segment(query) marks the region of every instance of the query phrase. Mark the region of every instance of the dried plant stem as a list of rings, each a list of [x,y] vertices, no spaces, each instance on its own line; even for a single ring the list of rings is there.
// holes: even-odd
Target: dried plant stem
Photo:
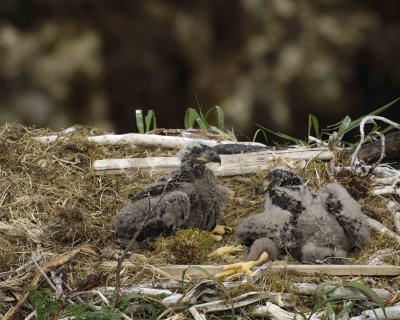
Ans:
[[[165,194],[166,189],[171,180],[170,178],[166,183],[164,187],[161,195],[160,198],[156,204],[152,207],[151,208],[150,201],[150,195],[148,195],[149,203],[149,209],[146,214],[145,218],[136,232],[131,239],[118,260],[116,272],[116,273],[115,295],[113,305],[115,306],[119,297],[120,289],[120,275],[122,264],[129,250],[131,249],[140,233],[150,217],[152,212],[158,207]]]

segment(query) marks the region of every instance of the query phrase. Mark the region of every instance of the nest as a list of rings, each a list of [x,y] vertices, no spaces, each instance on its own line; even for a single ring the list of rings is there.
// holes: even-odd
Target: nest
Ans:
[[[113,285],[115,280],[115,265],[107,267],[104,261],[116,261],[123,250],[114,242],[113,218],[129,196],[138,192],[150,182],[159,179],[157,175],[149,176],[138,173],[121,175],[99,176],[90,168],[94,160],[109,158],[164,156],[176,155],[174,151],[157,148],[145,148],[129,145],[101,145],[88,142],[86,136],[104,133],[97,129],[80,127],[66,139],[61,138],[50,144],[46,144],[36,141],[35,137],[56,134],[50,130],[27,128],[18,124],[8,124],[0,128],[0,285],[0,296],[13,297],[12,292],[22,292],[37,270],[36,266],[84,244],[92,244],[101,249],[101,254],[96,257],[83,255],[73,263],[70,271],[66,271],[64,279],[71,291],[84,288],[86,283],[95,283],[99,285]],[[226,259],[220,258],[212,261],[206,254],[216,247],[226,244],[237,244],[237,239],[230,235],[217,245],[204,231],[189,230],[177,233],[169,238],[159,237],[153,244],[154,250],[135,251],[125,259],[134,263],[135,267],[123,271],[121,277],[122,286],[130,286],[164,280],[169,277],[158,268],[172,262],[186,264],[227,263]],[[263,200],[253,192],[266,173],[260,172],[250,177],[219,178],[217,182],[228,187],[230,195],[223,224],[234,227],[246,216],[259,212]],[[368,214],[392,228],[391,217],[379,201],[371,200],[368,193],[371,183],[349,175],[338,176],[340,182],[350,191],[361,204],[368,207]],[[399,245],[381,234],[373,233],[371,243],[360,252],[350,258],[348,263],[365,263],[373,252],[391,247],[397,250]],[[308,179],[311,186],[319,187],[328,180],[323,165],[318,163],[300,174]],[[262,285],[262,289],[287,290],[288,277],[278,274]],[[15,302],[11,299],[0,301],[0,313],[4,314]],[[388,258],[391,263],[400,263],[395,254]]]

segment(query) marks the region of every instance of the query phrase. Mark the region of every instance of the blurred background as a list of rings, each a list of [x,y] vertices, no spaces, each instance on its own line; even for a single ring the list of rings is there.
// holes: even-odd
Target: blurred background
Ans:
[[[309,112],[317,116],[321,126],[335,123],[347,115],[354,118],[372,111],[400,96],[400,1],[290,0],[174,0],[95,1],[83,0],[0,0],[0,123],[16,121],[24,124],[55,129],[65,128],[77,123],[102,128],[120,133],[136,131],[134,109],[155,110],[159,127],[182,128],[185,109],[190,106],[206,111],[214,105],[220,105],[225,112],[226,122],[244,137],[251,138],[257,128],[254,123],[301,138],[305,137]],[[383,114],[395,121],[400,121],[400,105]]]

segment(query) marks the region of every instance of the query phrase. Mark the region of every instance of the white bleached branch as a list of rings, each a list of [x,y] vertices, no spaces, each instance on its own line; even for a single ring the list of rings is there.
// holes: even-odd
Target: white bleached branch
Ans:
[[[388,208],[394,220],[395,227],[397,232],[399,233],[400,231],[400,206],[397,202],[390,200],[387,204],[387,208]]]
[[[88,142],[105,145],[110,144],[114,145],[116,144],[120,145],[129,144],[150,147],[157,147],[179,149],[191,142],[198,141],[209,146],[215,146],[219,144],[228,144],[235,143],[254,146],[265,146],[264,144],[253,142],[235,142],[226,140],[222,141],[203,139],[196,139],[184,137],[172,136],[164,136],[152,134],[143,134],[130,133],[126,134],[117,135],[111,134],[87,137]],[[52,136],[45,136],[34,138],[38,141],[44,143],[51,143],[60,140],[68,139],[68,136],[50,135]]]
[[[311,159],[325,160],[329,160],[333,158],[333,153],[325,148],[320,148],[316,149],[304,149],[272,151],[263,151],[239,154],[231,155],[221,155],[222,165],[212,163],[208,165],[214,172],[215,176],[227,176],[248,174],[257,172],[257,170],[265,170],[283,161],[299,161]],[[141,171],[155,173],[163,173],[170,172],[179,168],[180,163],[178,157],[155,157],[151,158],[110,159],[102,160],[97,160],[93,162],[93,169],[99,174],[119,174],[131,171]]]
[[[385,307],[386,317],[385,316],[381,308],[379,308],[372,310],[366,310],[362,312],[360,316],[350,318],[349,320],[363,320],[372,319],[381,320],[385,319],[390,320],[395,320],[400,319],[400,305],[394,305],[396,306]]]
[[[251,308],[246,313],[247,316],[254,317],[260,317],[269,319],[284,320],[291,320],[299,318],[299,319],[302,317],[298,316],[296,318],[296,314],[285,310],[274,304],[270,302],[266,302],[266,304],[265,305],[261,305],[255,306]],[[306,319],[314,320],[318,320],[319,319],[316,315],[312,315],[311,317]]]
[[[359,292],[355,292],[355,291],[349,288],[341,287],[338,288],[332,292],[335,286],[331,285],[320,286],[316,284],[312,283],[293,283],[290,287],[298,293],[308,295],[314,295],[317,291],[325,293],[329,293],[329,297],[349,297],[356,298],[371,299],[371,297],[366,296]],[[370,288],[382,299],[387,299],[392,295],[391,292],[385,289],[377,288]]]
[[[383,235],[386,235],[395,240],[400,244],[400,236],[379,222],[373,219],[368,217],[367,219],[370,227],[374,229]]]

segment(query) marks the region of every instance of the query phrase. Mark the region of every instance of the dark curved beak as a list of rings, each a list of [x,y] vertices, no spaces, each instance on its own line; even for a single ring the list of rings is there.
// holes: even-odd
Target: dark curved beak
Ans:
[[[212,162],[219,162],[217,163],[221,164],[221,159],[219,155],[219,154],[214,151],[214,152],[211,153],[209,157],[209,161]]]
[[[197,160],[205,162],[217,162],[221,164],[221,159],[219,155],[216,151],[212,149],[208,149],[199,156],[198,155]]]

